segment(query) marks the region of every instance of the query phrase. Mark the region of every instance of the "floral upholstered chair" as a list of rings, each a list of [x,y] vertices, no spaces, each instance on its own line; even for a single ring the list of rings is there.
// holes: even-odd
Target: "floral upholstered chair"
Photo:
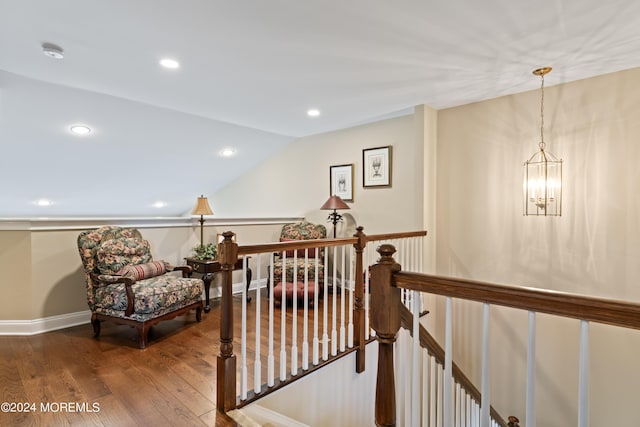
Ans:
[[[138,331],[140,348],[146,347],[150,327],[163,320],[169,319],[195,309],[197,322],[201,320],[203,284],[202,280],[189,278],[192,269],[188,266],[172,267],[164,261],[153,261],[148,240],[144,240],[137,229],[107,226],[95,230],[83,231],[78,238],[78,247],[85,271],[88,303],[92,313],[91,323],[96,337],[100,335],[100,321],[107,320],[136,327]],[[168,272],[177,270],[182,271],[182,278]]]
[[[316,254],[316,249],[312,248],[305,251],[305,249],[285,251],[278,255],[278,259],[274,260],[274,298],[278,304],[281,300],[283,290],[288,301],[295,296],[299,299],[304,296],[305,266],[305,252],[307,252],[307,270],[308,298],[312,301],[316,290],[315,281],[316,259],[318,266],[318,284],[322,284],[324,277],[324,255],[321,250]],[[326,238],[326,227],[320,224],[316,224],[303,220],[303,221],[284,225],[281,231],[280,238],[281,242],[300,240],[321,239]],[[296,278],[294,278],[294,264],[296,272]]]

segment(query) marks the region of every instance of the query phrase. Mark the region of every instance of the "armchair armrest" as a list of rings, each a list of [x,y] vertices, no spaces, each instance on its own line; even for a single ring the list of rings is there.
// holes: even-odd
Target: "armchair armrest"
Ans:
[[[174,266],[172,270],[173,271],[181,271],[182,273],[182,277],[185,278],[190,278],[193,270],[191,266],[187,265],[183,265],[185,266]]]
[[[127,307],[125,311],[125,315],[129,316],[133,313],[134,309],[134,297],[133,292],[131,287],[137,281],[130,277],[119,275],[110,275],[91,273],[90,275],[95,287],[100,287],[105,286],[111,284],[119,283],[123,283],[125,287],[125,291],[127,296]]]

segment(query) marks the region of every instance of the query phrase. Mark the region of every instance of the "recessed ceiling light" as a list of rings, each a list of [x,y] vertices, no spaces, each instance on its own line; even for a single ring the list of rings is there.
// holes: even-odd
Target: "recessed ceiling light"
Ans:
[[[158,201],[151,205],[155,208],[162,208],[166,206],[167,204],[165,202],[161,201]]]
[[[46,199],[40,199],[34,202],[35,205],[43,207],[50,206],[54,203],[50,200]]]
[[[91,128],[85,125],[81,125],[77,124],[78,125],[71,125],[69,129],[73,133],[79,135],[86,135],[90,133],[91,133]]]
[[[235,154],[235,150],[232,148],[224,148],[220,153],[221,156],[226,157],[230,157],[234,155]]]
[[[317,109],[310,109],[307,111],[307,115],[310,117],[318,117],[320,115],[320,111]]]
[[[179,62],[175,60],[169,58],[165,58],[165,59],[160,60],[160,65],[161,65],[166,68],[175,69],[179,68],[180,66]]]
[[[42,46],[43,54],[47,56],[48,57],[55,59],[63,59],[64,57],[64,51],[60,47],[53,44],[48,43],[44,43]]]

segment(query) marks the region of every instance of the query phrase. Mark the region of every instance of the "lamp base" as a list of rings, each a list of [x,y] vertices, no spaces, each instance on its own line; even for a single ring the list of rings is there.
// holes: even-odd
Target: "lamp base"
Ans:
[[[333,226],[333,237],[336,238],[336,227],[337,223],[342,221],[343,216],[340,214],[334,209],[335,210],[331,213],[330,213],[328,217],[328,221],[332,222]]]

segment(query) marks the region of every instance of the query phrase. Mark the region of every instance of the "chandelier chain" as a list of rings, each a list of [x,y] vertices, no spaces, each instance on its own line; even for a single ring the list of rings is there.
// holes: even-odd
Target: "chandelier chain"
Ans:
[[[539,147],[543,152],[545,147],[544,136],[544,74],[542,74],[541,77],[541,106],[540,110],[541,114],[540,139]]]

